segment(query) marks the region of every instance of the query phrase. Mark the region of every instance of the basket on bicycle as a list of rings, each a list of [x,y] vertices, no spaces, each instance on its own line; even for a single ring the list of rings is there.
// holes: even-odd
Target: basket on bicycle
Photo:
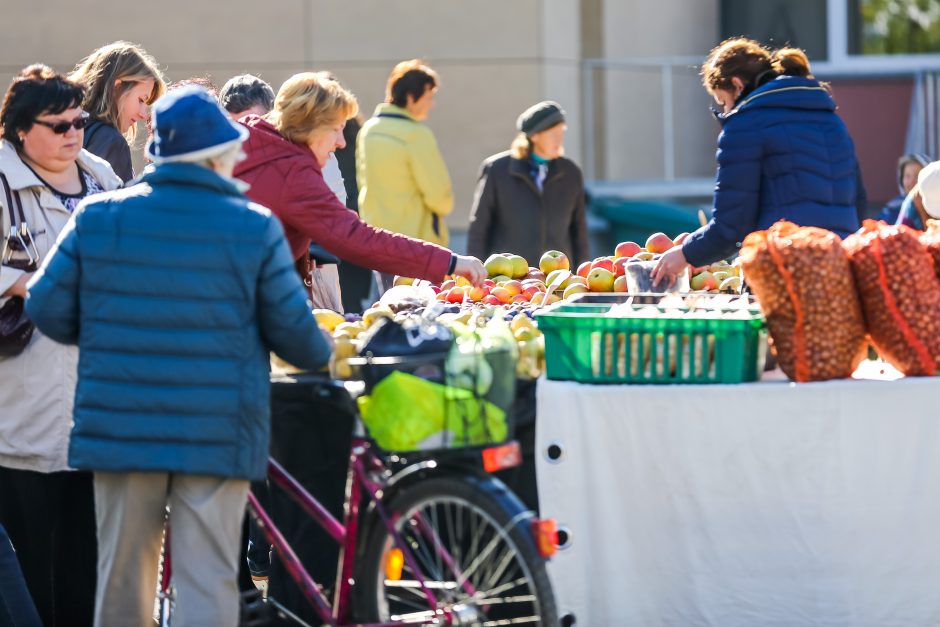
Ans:
[[[360,412],[370,437],[382,449],[392,452],[426,451],[492,445],[511,439],[513,432],[511,407],[515,396],[515,373],[517,356],[514,345],[501,345],[486,341],[475,333],[437,344],[432,352],[417,352],[413,354],[377,356],[367,350],[363,357],[348,359],[355,376],[365,383],[365,392],[358,400]]]

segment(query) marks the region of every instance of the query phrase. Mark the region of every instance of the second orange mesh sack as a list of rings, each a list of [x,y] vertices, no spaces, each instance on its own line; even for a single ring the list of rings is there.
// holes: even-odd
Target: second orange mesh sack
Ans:
[[[752,233],[744,240],[740,256],[746,282],[758,299],[765,315],[781,369],[792,380],[803,382],[850,377],[865,356],[867,349],[864,321],[848,258],[840,238],[830,231],[812,227],[802,227],[781,220],[766,231]]]
[[[866,219],[861,230],[845,240],[844,245],[850,257],[865,315],[868,333],[880,356],[906,375],[932,375],[936,371],[940,352],[940,283],[935,272],[932,258],[918,238],[919,233],[905,226],[890,225]]]

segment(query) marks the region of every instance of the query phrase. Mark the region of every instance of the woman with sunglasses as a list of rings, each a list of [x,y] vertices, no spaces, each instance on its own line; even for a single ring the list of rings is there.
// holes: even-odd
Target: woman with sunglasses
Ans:
[[[84,86],[86,95],[82,106],[93,118],[85,133],[83,148],[109,162],[117,175],[126,183],[134,177],[129,143],[135,139],[137,122],[149,120],[149,108],[166,90],[165,83],[154,59],[140,47],[130,43],[119,41],[97,49],[79,63],[68,78]]]
[[[76,348],[56,343],[35,329],[27,347],[17,356],[0,357],[0,524],[7,530],[44,625],[92,625],[97,561],[96,526],[91,473],[70,471],[67,461],[78,352]],[[0,235],[4,240],[11,229],[8,204],[21,205],[30,233],[26,246],[9,247],[13,260],[4,256],[0,271],[0,307],[12,296],[25,297],[30,271],[10,266],[11,261],[23,261],[31,255],[45,259],[80,201],[91,194],[120,187],[122,183],[107,163],[82,149],[83,134],[90,118],[81,108],[84,88],[43,65],[33,65],[20,72],[11,83],[0,109]]]
[[[712,50],[701,69],[703,84],[718,106],[713,111],[722,127],[718,140],[717,164],[713,219],[663,256],[653,272],[653,280],[672,279],[690,265],[701,266],[735,255],[748,233],[765,229],[783,218],[799,225],[826,228],[844,237],[859,227],[857,205],[864,197],[853,141],[839,116],[827,86],[813,78],[805,52],[790,47],[771,52],[752,39],[736,38],[724,42]]]

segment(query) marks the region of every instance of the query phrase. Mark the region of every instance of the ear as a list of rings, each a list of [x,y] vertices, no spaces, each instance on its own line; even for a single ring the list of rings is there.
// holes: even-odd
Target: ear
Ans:
[[[739,77],[735,76],[730,79],[734,88],[735,94],[736,96],[741,93],[744,89],[744,83]]]

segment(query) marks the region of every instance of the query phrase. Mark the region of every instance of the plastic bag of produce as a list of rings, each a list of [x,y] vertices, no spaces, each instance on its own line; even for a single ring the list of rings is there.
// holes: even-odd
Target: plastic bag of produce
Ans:
[[[428,450],[458,446],[481,445],[505,440],[508,432],[506,413],[498,407],[467,390],[437,383],[396,370],[380,381],[369,395],[357,399],[361,415],[371,437],[385,450],[396,451]],[[468,416],[473,418],[461,420],[460,416]]]
[[[933,260],[935,273],[940,277],[940,220],[927,220],[927,227],[924,233],[920,235],[919,240],[925,245]]]
[[[890,225],[866,219],[861,230],[847,239],[844,244],[850,258],[865,316],[868,332],[879,354],[905,375],[929,375],[935,373],[940,355],[940,283],[935,272],[933,261],[925,246],[918,238],[917,232],[905,226]]]
[[[811,227],[800,227],[790,222],[780,221],[767,230],[750,234],[744,241],[740,256],[746,282],[757,297],[765,315],[781,369],[792,380],[803,382],[849,377],[865,357],[867,346],[863,316],[848,257],[838,236],[827,230]]]

